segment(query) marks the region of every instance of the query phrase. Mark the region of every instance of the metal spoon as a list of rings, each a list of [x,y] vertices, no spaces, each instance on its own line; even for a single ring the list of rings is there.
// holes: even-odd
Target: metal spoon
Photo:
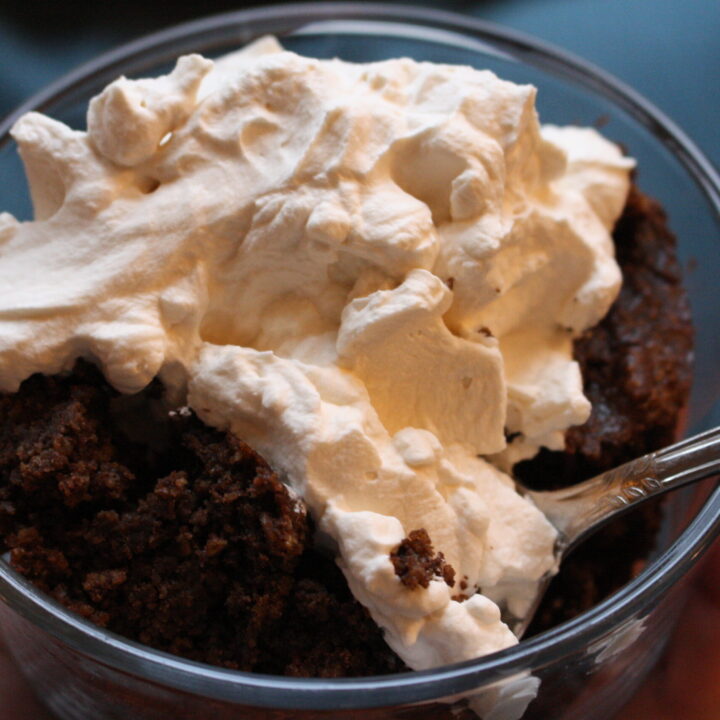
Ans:
[[[579,542],[610,519],[633,508],[648,499],[720,473],[720,426],[663,449],[650,453],[569,488],[551,491],[532,491],[518,483],[518,491],[532,500],[559,532],[554,553],[559,564]],[[509,625],[518,638],[523,637],[553,576],[549,574],[540,581],[534,601],[529,612],[522,618],[510,618]]]

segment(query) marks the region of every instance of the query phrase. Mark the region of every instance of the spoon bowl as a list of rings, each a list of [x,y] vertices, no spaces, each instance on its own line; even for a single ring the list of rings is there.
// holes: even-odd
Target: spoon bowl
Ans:
[[[665,448],[649,453],[571,487],[549,491],[533,491],[516,482],[518,492],[530,499],[545,515],[558,532],[555,548],[556,567],[560,566],[564,558],[582,541],[611,519],[632,509],[649,499],[720,473],[720,427],[716,427]],[[516,636],[521,639],[529,626],[554,574],[549,572],[539,582],[536,594],[529,611],[522,618],[508,617],[507,622]]]

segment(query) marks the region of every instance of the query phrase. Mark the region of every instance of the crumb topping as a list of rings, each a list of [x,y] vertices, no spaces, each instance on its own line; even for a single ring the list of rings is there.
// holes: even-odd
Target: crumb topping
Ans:
[[[446,563],[442,552],[435,553],[430,537],[424,527],[413,531],[389,554],[396,573],[402,583],[411,590],[419,587],[427,588],[431,580],[437,577],[443,579],[450,588],[454,585],[455,570],[452,566]]]

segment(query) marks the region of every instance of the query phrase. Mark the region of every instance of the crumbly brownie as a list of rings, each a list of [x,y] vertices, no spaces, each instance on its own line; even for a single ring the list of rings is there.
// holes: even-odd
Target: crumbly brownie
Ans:
[[[0,396],[0,530],[14,567],[62,603],[103,626],[154,647],[196,660],[255,672],[324,677],[381,674],[407,669],[385,644],[377,627],[353,597],[333,561],[312,548],[312,526],[305,512],[259,456],[236,438],[204,427],[190,412],[164,413],[158,383],[133,398],[118,396],[91,365],[80,362],[71,376],[53,378],[31,377],[16,395]],[[568,432],[566,452],[547,452],[516,467],[520,477],[534,487],[557,487],[575,482],[671,441],[690,382],[691,325],[671,235],[658,205],[633,189],[614,235],[624,280],[620,297],[605,320],[575,343],[593,410],[589,422]],[[531,629],[533,633],[563,621],[598,602],[636,573],[651,546],[658,521],[657,507],[624,517],[587,543],[563,565]],[[429,538],[414,534],[395,551],[400,574],[411,582],[452,571],[434,553]]]
[[[689,306],[681,281],[681,271],[675,250],[675,238],[669,230],[663,208],[633,187],[613,235],[617,258],[623,274],[623,283],[619,297],[604,320],[576,341],[574,352],[582,371],[585,392],[592,404],[591,416],[584,425],[572,428],[566,434],[566,451],[560,452],[541,451],[534,459],[515,465],[514,472],[524,483],[538,490],[569,486],[672,442],[678,431],[679,415],[687,401],[690,387],[693,334]],[[642,570],[644,558],[651,552],[660,520],[660,505],[656,501],[608,524],[568,557],[549,589],[528,632],[528,636],[568,620],[611,594]]]
[[[326,677],[386,673],[404,669],[363,607],[354,600],[333,561],[312,549],[312,527],[302,503],[295,499],[262,459],[236,437],[204,427],[188,410],[169,416],[157,412],[160,390],[156,384],[140,395],[126,399],[113,390],[94,367],[81,361],[69,377],[30,377],[17,394],[0,397],[0,533],[11,552],[12,566],[70,609],[104,627],[158,649],[228,668],[277,674]],[[154,438],[151,444],[136,439],[148,434],[142,418],[151,417]]]
[[[390,554],[390,558],[396,574],[402,583],[411,590],[420,587],[427,588],[432,580],[436,578],[441,578],[450,586],[454,586],[455,571],[453,567],[445,562],[443,552],[435,553],[431,540],[425,528],[421,528],[410,532]]]
[[[657,203],[633,187],[613,234],[617,259],[623,274],[622,291],[607,316],[575,342],[574,354],[581,367],[585,393],[592,404],[591,416],[585,424],[567,430],[565,452],[542,451],[533,460],[518,464],[513,470],[527,484],[539,489],[567,486],[671,442],[676,432],[679,412],[686,403],[690,387],[693,331],[688,303],[682,284],[674,237],[667,227],[664,211]]]

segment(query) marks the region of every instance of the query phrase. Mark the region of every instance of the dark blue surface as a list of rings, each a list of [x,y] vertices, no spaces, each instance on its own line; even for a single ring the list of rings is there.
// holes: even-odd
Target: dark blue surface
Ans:
[[[491,0],[477,5],[472,14],[533,34],[591,61],[625,81],[663,110],[700,146],[717,167],[720,161],[720,0]]]
[[[460,11],[532,34],[572,52],[598,65],[625,81],[657,105],[683,128],[716,165],[720,167],[720,0],[486,0],[475,2],[421,2],[426,6]],[[53,32],[52,23],[42,31],[29,13],[22,22],[4,15],[0,8],[0,117],[4,115],[34,92],[86,60],[125,41],[143,34],[143,24],[137,16],[124,23],[110,12],[106,21],[95,16],[91,26],[74,20]],[[164,18],[168,25],[180,20],[169,15]],[[155,18],[148,32],[163,22]]]

